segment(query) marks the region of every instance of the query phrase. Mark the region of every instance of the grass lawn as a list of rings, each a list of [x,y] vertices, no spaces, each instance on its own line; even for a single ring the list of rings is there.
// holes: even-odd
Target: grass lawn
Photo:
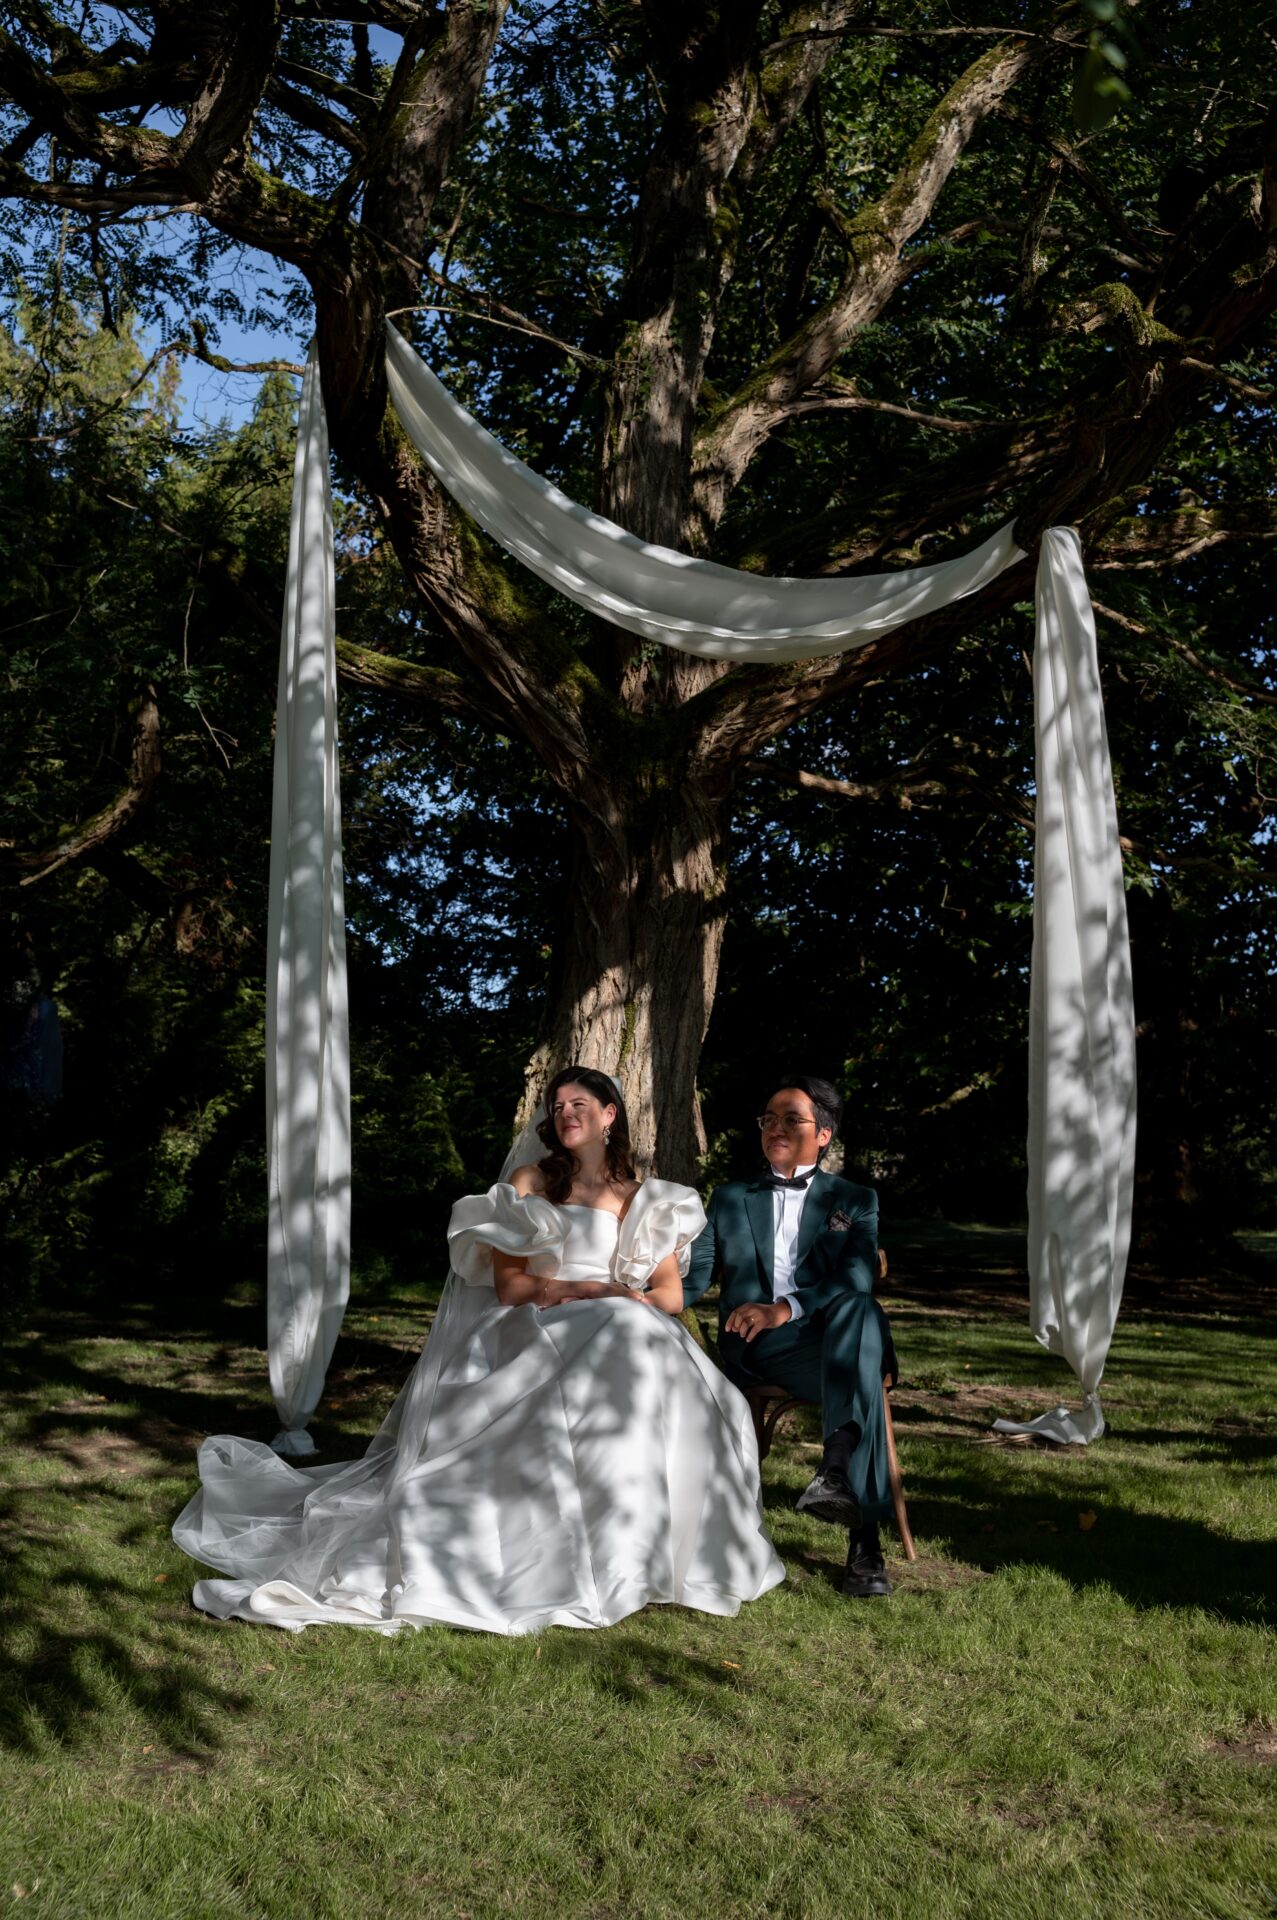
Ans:
[[[1027,1338],[1021,1241],[1012,1233],[900,1227],[889,1306],[906,1375],[895,1411],[919,1562],[888,1561],[899,1590],[891,1602],[849,1603],[836,1590],[844,1538],[792,1511],[818,1450],[800,1425],[780,1438],[765,1468],[767,1507],[789,1581],[732,1622],[655,1609],[598,1634],[560,1630],[510,1642],[438,1628],[391,1638],[317,1627],[297,1636],[199,1617],[187,1602],[194,1569],[169,1542],[169,1523],[194,1487],[193,1449],[207,1431],[272,1433],[259,1303],[49,1317],[10,1343],[0,1467],[6,1681],[0,1725],[0,1906],[35,1915],[257,1920],[362,1920],[364,1916],[801,1916],[1087,1920],[1092,1915],[1247,1920],[1277,1915],[1277,1352],[1277,1295],[1263,1283],[1168,1288],[1138,1277],[1111,1355],[1104,1396],[1113,1431],[1090,1451],[1046,1452],[989,1436],[996,1412],[1033,1413],[1067,1396],[1068,1375]],[[315,1435],[328,1454],[359,1452],[411,1364],[427,1316],[420,1294],[354,1302]]]

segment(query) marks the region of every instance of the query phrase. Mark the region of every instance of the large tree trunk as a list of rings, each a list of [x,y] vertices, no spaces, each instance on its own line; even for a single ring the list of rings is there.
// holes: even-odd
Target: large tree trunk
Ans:
[[[611,1073],[621,1081],[640,1172],[692,1182],[705,1144],[696,1092],[696,1070],[713,1002],[723,937],[726,878],[724,837],[725,798],[695,783],[669,784],[640,769],[628,790],[610,789],[608,808],[572,808],[572,858],[553,998],[542,1038],[529,1062],[521,1122],[530,1115],[548,1078],[563,1065],[580,1064]]]

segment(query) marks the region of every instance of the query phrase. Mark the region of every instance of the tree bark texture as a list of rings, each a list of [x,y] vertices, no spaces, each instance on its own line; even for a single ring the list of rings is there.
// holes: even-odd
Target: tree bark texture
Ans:
[[[521,1120],[531,1116],[546,1080],[563,1064],[582,1063],[611,1073],[620,1080],[631,1120],[639,1170],[685,1179],[706,1147],[695,1091],[697,1067],[715,993],[724,930],[726,897],[725,798],[694,785],[615,784],[607,817],[581,816],[573,822],[573,848],[551,1021],[529,1064]]]
[[[1005,28],[980,28],[899,147],[882,188],[846,206],[829,169],[806,189],[806,223],[766,358],[717,390],[706,379],[741,252],[744,210],[802,120],[819,125],[821,80],[848,35],[900,32],[861,0],[796,0],[779,10],[756,0],[644,0],[630,12],[660,109],[638,180],[628,260],[590,354],[598,412],[595,505],[639,537],[765,571],[833,574],[915,560],[924,538],[967,547],[979,515],[1017,511],[1020,544],[1032,549],[1045,525],[1073,519],[1097,555],[1176,539],[1128,506],[1190,404],[1219,387],[1277,306],[1277,115],[1270,115],[1242,169],[1226,153],[1157,240],[1131,228],[1086,157],[1017,106],[1027,75],[1065,86],[1092,16],[1068,0]],[[438,488],[390,413],[381,352],[385,318],[421,299],[439,247],[438,201],[475,120],[509,0],[170,1],[131,22],[119,45],[93,48],[51,3],[12,8],[0,33],[0,91],[17,126],[0,156],[0,193],[83,219],[109,222],[183,208],[231,239],[297,267],[310,285],[332,446],[366,486],[440,643],[429,666],[343,647],[342,676],[527,740],[560,794],[571,842],[571,886],[544,1033],[528,1072],[529,1101],[548,1072],[572,1057],[619,1074],[643,1167],[689,1179],[702,1147],[694,1082],[722,950],[731,790],[744,767],[792,723],[935,654],[1028,591],[1032,560],[979,596],[841,658],[770,669],[696,660],[603,632],[582,649]],[[953,426],[938,454],[904,486],[883,473],[843,492],[818,515],[731,546],[722,535],[736,491],[794,418],[875,405],[944,428],[942,410],[910,395],[875,403],[840,376],[839,358],[937,252],[979,240],[981,220],[945,229],[942,204],[954,171],[997,118],[1022,130],[1037,180],[1078,179],[1094,200],[1099,234],[1129,265],[1054,321],[1112,346],[1090,384],[1047,415]],[[354,21],[402,34],[403,50],[383,98],[279,54],[289,24]],[[344,182],[321,198],[269,169],[254,138],[263,100],[342,158]],[[1012,289],[1023,306],[1042,307],[1042,244],[1057,189],[1031,195]],[[832,246],[841,264],[817,299],[806,292],[818,245]],[[173,135],[143,122],[158,101],[183,119]],[[1239,531],[1203,520],[1204,541]]]

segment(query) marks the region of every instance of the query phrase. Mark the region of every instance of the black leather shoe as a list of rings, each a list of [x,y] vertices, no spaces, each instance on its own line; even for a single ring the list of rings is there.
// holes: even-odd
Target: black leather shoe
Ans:
[[[835,1525],[846,1526],[853,1530],[861,1526],[862,1512],[852,1492],[846,1476],[836,1468],[822,1467],[800,1496],[796,1504],[797,1511],[812,1514]]]
[[[861,1598],[888,1597],[895,1591],[885,1571],[885,1564],[878,1538],[877,1527],[858,1533],[853,1532],[849,1547],[847,1569],[840,1588],[844,1596]]]

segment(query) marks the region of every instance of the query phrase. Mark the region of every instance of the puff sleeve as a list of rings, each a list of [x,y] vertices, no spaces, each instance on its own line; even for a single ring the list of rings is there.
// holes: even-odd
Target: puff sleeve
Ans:
[[[620,1226],[614,1265],[615,1278],[624,1285],[644,1289],[653,1271],[670,1253],[677,1256],[680,1275],[687,1276],[691,1244],[705,1227],[706,1217],[698,1194],[689,1187],[657,1179],[648,1179],[641,1185]]]
[[[560,1256],[566,1239],[566,1225],[560,1211],[541,1195],[519,1196],[511,1184],[497,1183],[484,1194],[463,1196],[453,1206],[447,1233],[452,1269],[470,1286],[493,1286],[492,1253],[494,1248],[511,1256],[530,1259],[545,1255]]]

